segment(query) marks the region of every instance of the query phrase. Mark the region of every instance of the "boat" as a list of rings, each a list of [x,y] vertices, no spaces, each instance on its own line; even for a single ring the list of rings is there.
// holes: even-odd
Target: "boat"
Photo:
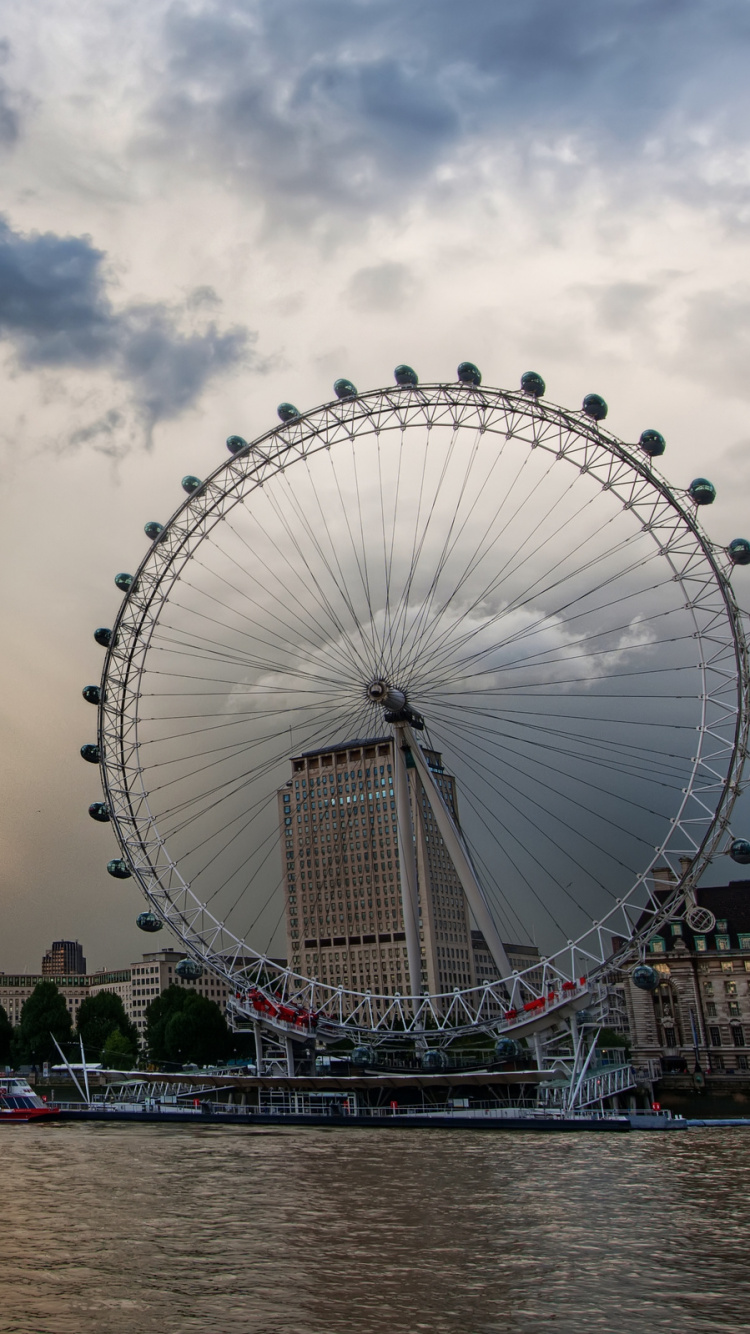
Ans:
[[[48,1104],[34,1092],[26,1079],[15,1076],[0,1076],[0,1124],[26,1122],[49,1119],[57,1115],[58,1107]]]

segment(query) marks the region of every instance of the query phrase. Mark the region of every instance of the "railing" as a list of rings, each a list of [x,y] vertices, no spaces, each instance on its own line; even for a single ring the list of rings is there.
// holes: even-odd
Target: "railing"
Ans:
[[[634,1068],[630,1065],[617,1065],[612,1067],[600,1069],[583,1080],[576,1101],[577,1106],[583,1108],[612,1097],[636,1087],[638,1080]]]

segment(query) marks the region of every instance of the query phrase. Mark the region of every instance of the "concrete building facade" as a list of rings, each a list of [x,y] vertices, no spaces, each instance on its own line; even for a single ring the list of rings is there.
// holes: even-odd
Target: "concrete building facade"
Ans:
[[[386,996],[411,992],[401,895],[392,738],[384,737],[354,741],[292,758],[292,777],[277,795],[286,892],[287,949],[291,967],[326,983]],[[420,894],[419,904],[422,975],[417,986],[437,992],[474,984],[469,918],[461,888],[436,828],[418,775],[410,770],[410,790]],[[455,779],[444,771],[438,752],[424,751],[445,798],[456,813]]]
[[[740,1074],[750,1070],[750,879],[718,887],[699,888],[696,892],[696,906],[711,914],[704,930],[692,930],[685,920],[672,921],[649,941],[645,962],[654,968],[661,979],[654,993],[635,988],[630,973],[624,979],[634,1060],[640,1063],[659,1061],[664,1075],[699,1072]]]
[[[380,737],[354,741],[292,757],[292,778],[277,792],[280,840],[286,898],[286,928],[288,956],[292,969],[334,986],[386,996],[411,993],[401,890],[392,738]],[[416,769],[409,766],[410,801],[417,867],[421,964],[417,990],[439,995],[476,985],[478,963],[485,977],[490,959],[493,981],[498,975],[485,943],[477,952],[464,893],[433,816],[432,809]],[[457,822],[459,815],[455,777],[446,771],[438,751],[422,749],[441,794]],[[526,967],[540,956],[534,946],[518,946],[518,967]]]

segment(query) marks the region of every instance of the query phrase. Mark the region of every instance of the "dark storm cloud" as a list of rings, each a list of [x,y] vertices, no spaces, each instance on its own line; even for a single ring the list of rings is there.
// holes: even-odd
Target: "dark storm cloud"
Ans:
[[[105,255],[85,236],[60,236],[53,233],[23,235],[0,219],[0,337],[12,344],[18,364],[24,369],[55,368],[105,369],[128,385],[138,411],[148,426],[177,415],[195,403],[213,376],[233,369],[248,359],[253,336],[241,326],[222,333],[212,321],[198,331],[184,327],[184,309],[160,303],[132,303],[118,310],[111,304],[104,267]],[[197,302],[193,293],[192,307],[216,304],[209,289],[199,289]],[[104,419],[98,432],[112,432],[119,423],[111,416]]]
[[[0,75],[0,146],[8,147],[14,144],[19,137],[20,123],[18,111],[14,105],[13,97],[4,79]],[[0,40],[0,67],[6,63],[10,54],[10,46],[7,40]]]
[[[212,1],[196,8],[172,7],[163,30],[164,62],[150,108],[150,123],[161,151],[188,154],[191,162],[259,187],[269,207],[299,221],[336,207],[368,210],[406,200],[443,168],[482,170],[500,149],[517,156],[525,167],[565,176],[587,165],[615,173],[623,160],[641,159],[646,177],[689,195],[704,168],[722,149],[730,158],[715,192],[742,208],[748,197],[744,179],[733,179],[732,149],[747,140],[750,12],[744,0],[640,0],[503,0],[410,0],[324,0],[320,3],[268,0]]]

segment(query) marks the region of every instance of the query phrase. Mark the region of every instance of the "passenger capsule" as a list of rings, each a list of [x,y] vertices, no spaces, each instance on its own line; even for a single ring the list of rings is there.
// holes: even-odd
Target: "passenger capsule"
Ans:
[[[639,438],[639,445],[651,458],[658,457],[664,454],[666,445],[665,439],[661,433],[653,429],[646,429],[641,434]]]
[[[100,627],[94,631],[94,638],[98,645],[106,648],[110,646],[112,642],[112,629]]]
[[[438,1049],[433,1049],[423,1052],[420,1061],[421,1068],[426,1071],[437,1072],[445,1069],[448,1063],[447,1058],[444,1052]]]
[[[156,521],[148,521],[144,527],[144,533],[151,541],[155,541],[161,534],[164,530],[164,526]]]
[[[99,822],[110,822],[110,815],[108,807],[104,802],[95,802],[88,806],[88,812],[91,818]]]
[[[293,405],[287,402],[283,402],[277,406],[277,414],[279,418],[284,424],[292,421],[300,416],[299,410]]]
[[[582,405],[582,412],[596,422],[603,420],[607,417],[608,409],[607,403],[600,395],[591,393],[585,396]]]
[[[200,978],[203,974],[203,968],[201,964],[189,958],[183,958],[175,967],[175,972],[180,978],[192,980]]]
[[[152,933],[160,931],[163,926],[161,919],[152,912],[148,911],[144,911],[137,916],[136,920],[136,924],[143,932]]]
[[[503,1062],[508,1062],[513,1061],[519,1058],[522,1052],[521,1044],[514,1039],[507,1037],[503,1037],[498,1040],[495,1046],[495,1056],[498,1061]]]
[[[101,701],[101,691],[99,686],[93,685],[88,685],[83,688],[82,695],[84,699],[91,704],[95,705],[99,705]]]
[[[481,373],[475,364],[467,361],[460,363],[457,369],[457,377],[459,382],[469,384],[477,387],[481,385],[482,379]]]
[[[744,865],[750,864],[750,841],[745,839],[735,839],[732,844],[730,850],[730,857],[739,864]]]
[[[396,367],[394,371],[394,377],[397,384],[401,386],[410,386],[414,387],[418,385],[418,377],[415,371],[407,365],[401,364]]]
[[[338,399],[342,400],[353,399],[357,397],[357,390],[354,384],[350,380],[343,378],[335,380],[333,387],[335,393]]]
[[[531,371],[526,371],[521,377],[520,385],[523,392],[528,395],[536,398],[540,398],[545,394],[546,386],[544,379],[538,373]]]
[[[98,764],[100,760],[100,753],[99,746],[92,743],[81,745],[80,753],[84,760],[93,764]]]
[[[132,874],[125,861],[120,858],[110,860],[107,864],[107,871],[113,878],[122,879],[131,878]]]
[[[352,1064],[360,1066],[368,1066],[374,1064],[376,1061],[375,1053],[372,1047],[361,1045],[353,1049],[350,1059]]]
[[[192,475],[187,475],[182,478],[181,483],[182,488],[190,495],[194,494],[201,487],[202,483],[200,479]]]
[[[654,968],[645,964],[641,964],[636,966],[631,974],[632,981],[635,987],[641,990],[652,992],[657,989],[660,980],[659,975]]]
[[[134,583],[134,578],[131,574],[125,573],[118,573],[115,577],[114,581],[117,588],[121,591],[125,593],[129,591]]]
[[[238,435],[230,435],[226,441],[226,446],[230,453],[235,454],[248,447],[248,442],[242,437]]]
[[[712,483],[706,479],[700,477],[693,480],[688,488],[689,493],[695,504],[701,506],[713,503],[716,497],[716,490]]]
[[[733,564],[740,565],[746,565],[750,564],[750,540],[739,538],[734,540],[729,544],[728,553]]]

